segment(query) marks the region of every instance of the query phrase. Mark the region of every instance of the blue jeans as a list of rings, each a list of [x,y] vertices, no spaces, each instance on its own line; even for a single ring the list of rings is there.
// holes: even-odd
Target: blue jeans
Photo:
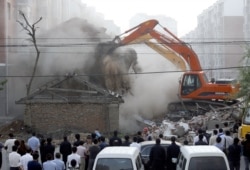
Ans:
[[[249,158],[245,156],[244,156],[245,170],[249,170]]]

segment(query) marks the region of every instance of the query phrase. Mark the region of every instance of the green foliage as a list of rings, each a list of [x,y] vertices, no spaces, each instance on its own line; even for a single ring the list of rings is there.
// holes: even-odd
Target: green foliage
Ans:
[[[243,97],[243,98],[246,102],[246,104],[248,104],[250,100],[250,48],[248,48],[244,57],[243,56],[244,65],[240,70],[240,78],[239,76],[240,85],[241,89],[240,87],[239,97]]]
[[[1,81],[0,84],[0,91],[3,90],[3,86],[7,83],[7,80],[3,80],[5,81]]]

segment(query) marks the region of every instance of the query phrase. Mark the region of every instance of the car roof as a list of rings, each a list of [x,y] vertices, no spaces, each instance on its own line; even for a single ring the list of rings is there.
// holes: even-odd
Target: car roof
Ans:
[[[141,146],[149,145],[153,145],[156,144],[155,140],[151,140],[153,141],[146,141],[140,142]],[[159,144],[164,144],[171,145],[172,142],[169,140],[161,140],[161,143]],[[178,142],[174,142],[178,145],[180,146],[182,145]]]
[[[135,157],[139,154],[139,150],[135,147],[123,146],[113,146],[111,147],[106,147],[98,153],[97,157],[100,158],[128,158]]]
[[[181,147],[181,151],[183,155],[197,156],[197,157],[200,156],[223,156],[224,154],[220,149],[215,146],[203,145],[196,145],[194,146],[183,146]]]

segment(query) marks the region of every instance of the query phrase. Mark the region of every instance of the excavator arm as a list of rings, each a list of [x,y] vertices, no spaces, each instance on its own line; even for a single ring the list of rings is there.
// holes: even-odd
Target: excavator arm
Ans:
[[[180,69],[183,71],[187,71],[187,64],[190,70],[197,71],[202,71],[201,66],[198,58],[195,52],[189,47],[187,43],[184,42],[179,39],[166,28],[162,27],[157,20],[149,20],[142,23],[132,28],[120,35],[115,37],[114,42],[116,43],[116,47],[126,45],[142,43],[146,44],[148,46],[154,50],[167,59]],[[158,25],[161,26],[163,30],[168,34],[168,36],[159,32],[154,28]]]

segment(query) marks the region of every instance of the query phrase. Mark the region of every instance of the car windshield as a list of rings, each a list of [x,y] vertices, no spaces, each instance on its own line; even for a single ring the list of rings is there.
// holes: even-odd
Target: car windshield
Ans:
[[[189,165],[189,166],[188,170],[216,170],[214,169],[223,170],[227,170],[227,167],[225,161],[223,157],[219,157],[212,156],[214,157],[195,157],[191,158]]]
[[[99,158],[96,165],[96,169],[94,170],[133,170],[133,167],[131,159],[125,158]]]

